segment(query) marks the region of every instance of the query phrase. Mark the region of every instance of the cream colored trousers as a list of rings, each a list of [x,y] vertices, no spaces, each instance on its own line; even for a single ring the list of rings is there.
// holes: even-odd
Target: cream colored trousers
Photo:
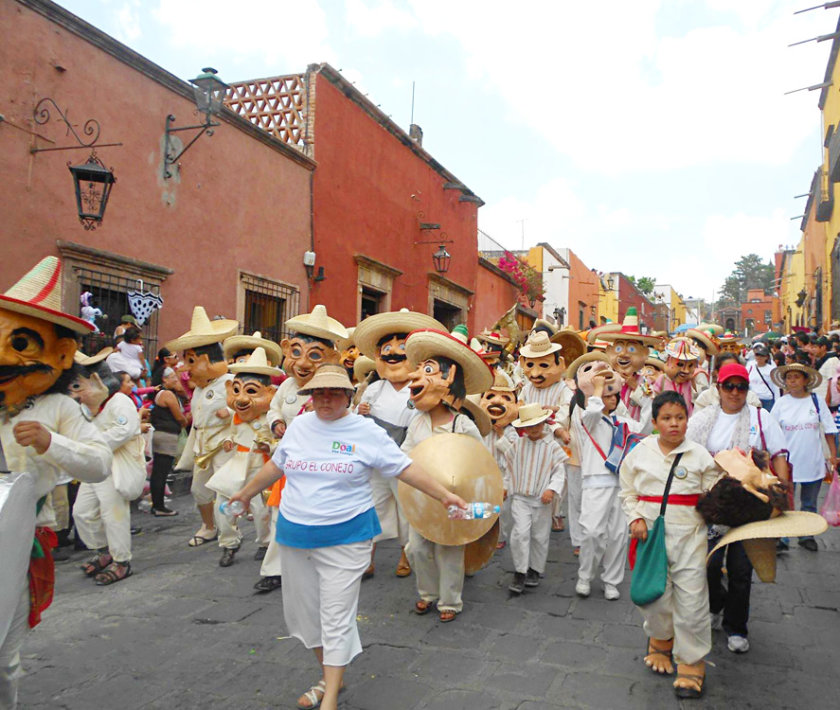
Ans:
[[[440,545],[427,540],[411,527],[405,553],[415,574],[418,593],[421,599],[427,602],[437,602],[438,610],[459,612],[463,609],[462,594],[465,570],[464,561],[464,545]]]
[[[73,516],[78,534],[87,547],[96,550],[107,547],[112,558],[118,562],[127,562],[131,560],[130,503],[118,493],[114,485],[113,476],[109,477],[98,483],[82,483],[79,487],[73,509]]]
[[[552,505],[546,505],[541,502],[539,496],[523,496],[515,494],[511,497],[511,506],[512,528],[509,542],[515,571],[524,574],[531,568],[542,574],[545,570],[551,533]]]
[[[214,511],[216,524],[219,535],[219,547],[237,549],[241,544],[244,535],[239,528],[239,523],[235,524],[218,509],[221,505],[230,499],[220,494],[217,494]],[[258,494],[250,500],[250,510],[253,516],[256,533],[256,543],[261,546],[268,545],[271,526],[269,512],[263,501],[262,496]]]
[[[275,539],[276,533],[276,523],[279,509],[276,506],[269,509],[270,524],[269,525],[268,546],[260,570],[260,575],[264,577],[269,576],[282,576],[282,565],[280,547]]]
[[[407,545],[409,538],[409,525],[399,502],[397,494],[398,484],[396,477],[384,477],[374,471],[370,478],[373,500],[382,531],[379,535],[374,538],[374,542],[397,538],[403,548]]]
[[[707,550],[707,538],[706,527],[701,525],[686,526],[666,524],[666,548],[669,565],[669,575],[664,594],[657,600],[643,607],[638,607],[644,619],[644,630],[649,637],[664,640],[674,638],[673,655],[675,662],[683,664],[693,664],[703,659],[711,650],[711,632],[705,558]]]
[[[601,579],[604,583],[617,586],[624,580],[625,560],[628,537],[626,516],[621,509],[617,486],[610,488],[583,488],[582,493],[580,519],[579,517],[580,533],[579,579],[590,583],[602,567]]]
[[[567,523],[567,528],[569,532],[572,547],[581,547],[580,515],[581,511],[582,483],[582,476],[580,467],[571,465],[566,462],[566,485],[568,506]]]

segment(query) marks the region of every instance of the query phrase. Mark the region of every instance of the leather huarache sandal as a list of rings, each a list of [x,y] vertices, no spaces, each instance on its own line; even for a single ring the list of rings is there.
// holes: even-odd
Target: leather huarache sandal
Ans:
[[[411,573],[411,567],[406,555],[404,547],[395,572],[396,576],[401,578],[409,576]]]
[[[129,562],[122,563],[114,561],[98,574],[95,576],[95,583],[99,586],[106,586],[122,580],[132,575],[131,567]]]
[[[194,535],[188,543],[189,546],[194,547],[198,547],[210,542],[216,541],[218,538],[218,532],[215,528],[212,532],[212,537],[205,537],[198,534]]]
[[[695,664],[677,664],[677,676],[674,682],[674,687],[676,696],[681,699],[696,699],[702,697],[704,689],[705,671],[705,664],[703,660]]]
[[[651,638],[648,639],[647,654],[643,659],[645,664],[655,673],[668,674],[674,673],[673,663],[672,659],[673,639],[665,640]]]
[[[439,618],[441,622],[446,623],[450,622],[455,620],[456,616],[456,612],[451,610],[443,610],[439,612]]]
[[[91,577],[101,572],[111,564],[113,560],[109,553],[105,551],[101,551],[81,566],[80,568],[86,576]]]
[[[419,615],[424,615],[428,613],[431,609],[433,602],[422,600],[417,600],[414,606],[414,612]]]

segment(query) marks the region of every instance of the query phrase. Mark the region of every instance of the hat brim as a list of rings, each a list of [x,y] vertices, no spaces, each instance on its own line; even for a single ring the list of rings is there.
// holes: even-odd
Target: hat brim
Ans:
[[[600,334],[599,339],[609,343],[619,340],[625,340],[644,343],[644,345],[648,347],[657,345],[660,339],[658,337],[650,336],[632,332],[624,332],[620,330]]]
[[[323,327],[301,321],[294,322],[295,318],[286,321],[286,326],[291,333],[307,335],[323,339],[331,342],[334,344],[341,339],[346,338],[346,334],[343,334],[333,326],[329,327]]]
[[[282,351],[278,344],[267,339],[244,335],[234,335],[227,338],[222,342],[223,346],[224,356],[226,360],[230,358],[235,354],[243,350],[248,350],[252,351],[261,346],[265,351],[271,365],[278,366],[282,358]]]
[[[355,361],[353,367],[353,371],[355,379],[360,382],[372,371],[375,370],[376,366],[375,361],[361,354]]]
[[[88,356],[78,349],[74,356],[74,361],[78,364],[85,367],[96,364],[106,359],[115,350],[112,346],[107,346],[92,356]]]
[[[587,333],[586,340],[588,345],[592,345],[603,336],[603,334],[611,332],[620,331],[622,326],[618,323],[609,323],[590,329]]]
[[[250,365],[246,362],[234,364],[228,366],[228,371],[233,374],[257,374],[278,377],[282,375],[283,373],[281,369],[277,367],[254,365]]]
[[[85,334],[95,331],[95,326],[87,321],[67,314],[4,295],[0,295],[0,309],[14,312],[44,320],[63,327],[77,333]]]
[[[479,342],[484,343],[496,345],[504,347],[510,342],[510,338],[496,338],[492,336],[483,334],[479,334],[475,336]]]
[[[515,428],[521,428],[525,427],[534,426],[541,423],[546,421],[551,415],[551,412],[548,412],[543,415],[535,419],[524,421],[518,418],[510,424]]]
[[[183,351],[217,343],[221,343],[229,337],[235,335],[239,325],[237,321],[229,319],[222,319],[218,320],[210,321],[210,331],[203,333],[196,333],[189,331],[180,337],[166,343],[163,346],[172,351]]]
[[[416,330],[409,333],[406,343],[406,354],[409,360],[416,365],[430,358],[437,357],[445,357],[455,362],[463,371],[466,394],[479,394],[484,392],[492,386],[494,379],[493,374],[490,368],[479,355],[468,346],[444,331],[436,330]]]
[[[461,408],[468,410],[482,437],[486,436],[492,430],[492,421],[489,415],[480,405],[469,398],[463,400]]]
[[[529,347],[527,343],[520,348],[519,355],[528,358],[537,358],[546,356],[556,352],[561,352],[563,348],[561,344],[552,342],[549,339],[549,349],[544,351],[540,350],[540,352]]]
[[[807,378],[806,389],[811,390],[816,388],[821,384],[823,379],[821,374],[817,371],[807,366],[798,364],[779,366],[772,370],[770,374],[771,380],[778,388],[785,388],[784,380],[788,371],[796,371],[805,374]]]
[[[719,347],[710,339],[706,333],[696,329],[688,329],[685,333],[686,336],[699,341],[704,344],[707,354],[711,356],[716,356],[719,352]]]
[[[571,330],[562,329],[550,337],[550,341],[561,345],[564,361],[568,363],[576,359],[587,352],[587,343],[578,333]]]
[[[446,327],[441,323],[432,317],[422,313],[410,311],[405,312],[391,311],[370,316],[357,325],[353,335],[357,347],[362,354],[372,359],[376,358],[377,343],[385,336],[395,333],[409,333],[416,330],[428,329],[442,331],[446,331]]]
[[[658,358],[648,357],[645,362],[645,366],[651,366],[656,368],[659,370],[664,372],[664,363],[660,360]]]
[[[573,379],[580,367],[588,362],[599,361],[609,364],[609,359],[605,354],[599,351],[594,351],[585,354],[573,361],[565,371],[564,376],[567,379]]]

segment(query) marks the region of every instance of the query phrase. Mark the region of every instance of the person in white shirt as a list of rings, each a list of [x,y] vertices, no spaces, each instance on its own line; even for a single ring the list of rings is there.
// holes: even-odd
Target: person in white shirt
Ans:
[[[764,409],[770,412],[781,395],[779,389],[772,381],[771,374],[775,367],[770,361],[770,352],[763,343],[757,343],[753,348],[754,360],[748,363],[747,368],[750,390],[758,396]]]

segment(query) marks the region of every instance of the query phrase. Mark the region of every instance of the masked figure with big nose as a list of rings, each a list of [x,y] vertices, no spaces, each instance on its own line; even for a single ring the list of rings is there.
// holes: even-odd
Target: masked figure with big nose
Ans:
[[[687,406],[688,417],[693,413],[693,401],[695,394],[693,377],[699,362],[700,356],[699,349],[689,337],[678,337],[673,339],[666,345],[664,371],[653,384],[652,391],[654,395],[664,391],[671,390],[680,393],[683,397]]]

